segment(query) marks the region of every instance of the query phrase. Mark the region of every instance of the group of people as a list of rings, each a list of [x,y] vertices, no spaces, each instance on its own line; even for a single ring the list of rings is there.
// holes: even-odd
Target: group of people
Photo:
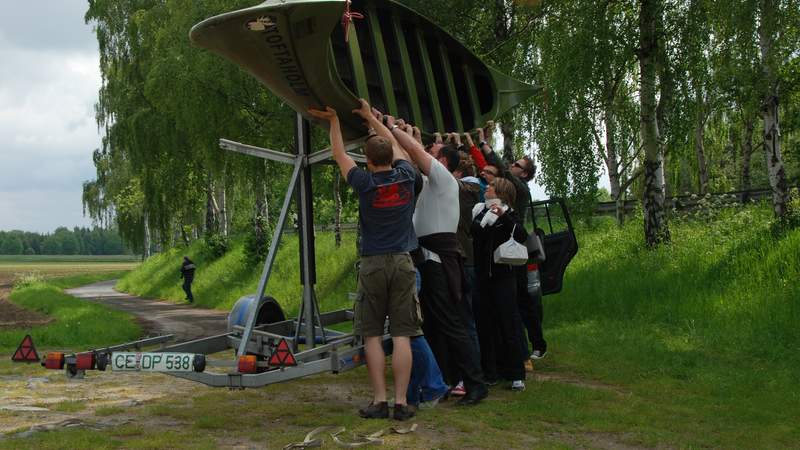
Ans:
[[[360,168],[345,151],[338,115],[332,108],[308,110],[312,116],[329,122],[333,157],[350,186],[358,195],[362,236],[357,298],[354,307],[354,333],[364,339],[367,367],[373,391],[372,403],[358,411],[363,418],[388,418],[383,340],[387,319],[393,347],[392,362],[395,400],[392,417],[400,421],[413,417],[419,404],[434,404],[443,397],[460,396],[459,405],[475,405],[489,395],[488,387],[506,379],[514,390],[524,390],[526,360],[543,357],[547,350],[541,331],[541,294],[530,289],[529,279],[545,256],[539,235],[526,233],[523,220],[531,200],[528,185],[536,170],[531,158],[523,157],[508,167],[487,143],[483,128],[478,131],[478,146],[467,133],[464,144],[455,132],[424,146],[419,128],[374,109],[363,99],[359,108],[351,112],[361,117],[370,131],[365,143],[367,170]],[[499,247],[511,240],[529,249],[527,264],[511,265],[498,258]],[[525,336],[526,327],[534,349],[531,354]]]

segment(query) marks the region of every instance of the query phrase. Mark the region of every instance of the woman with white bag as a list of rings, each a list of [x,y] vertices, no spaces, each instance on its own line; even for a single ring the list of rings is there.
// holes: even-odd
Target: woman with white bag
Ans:
[[[515,188],[511,182],[502,178],[497,178],[488,185],[485,195],[486,202],[477,204],[473,210],[472,230],[477,284],[479,292],[477,305],[473,305],[480,344],[482,368],[487,382],[496,382],[501,378],[512,382],[512,390],[524,390],[525,369],[524,362],[527,356],[523,350],[523,326],[517,304],[517,287],[515,266],[525,264],[528,258],[525,243],[527,235],[517,213],[511,207],[515,202]]]

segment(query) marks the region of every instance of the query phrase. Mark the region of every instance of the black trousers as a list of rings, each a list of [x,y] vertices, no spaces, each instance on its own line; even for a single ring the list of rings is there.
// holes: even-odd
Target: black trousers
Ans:
[[[510,271],[504,274],[496,274],[491,277],[483,276],[479,282],[480,290],[476,315],[482,367],[487,380],[496,380],[502,378],[508,380],[525,380],[524,361],[528,354],[523,350],[525,345],[523,326],[517,303],[517,286],[515,272]]]
[[[191,291],[191,288],[192,280],[186,279],[185,278],[182,287],[186,295],[189,302],[193,302],[193,295]]]
[[[544,352],[547,348],[547,344],[543,336],[542,322],[543,316],[541,286],[533,296],[527,292],[527,268],[522,266],[520,271],[517,275],[518,279],[517,287],[518,291],[517,299],[519,311],[524,325],[527,330],[528,338],[531,344],[533,350],[540,350]],[[523,338],[523,347],[527,355],[529,352],[527,344]]]
[[[484,387],[484,381],[477,349],[468,334],[461,306],[453,301],[449,296],[448,283],[441,264],[431,261],[427,261],[419,266],[422,283],[420,295],[424,321],[423,326],[424,333],[440,367],[444,371],[443,375],[446,382],[454,384],[462,378],[468,393],[472,389],[480,389]]]

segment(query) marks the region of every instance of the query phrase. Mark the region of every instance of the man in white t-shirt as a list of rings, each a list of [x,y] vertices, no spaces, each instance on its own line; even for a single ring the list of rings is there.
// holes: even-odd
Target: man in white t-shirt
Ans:
[[[417,204],[413,218],[414,228],[419,241],[423,260],[418,266],[422,276],[421,302],[424,316],[423,330],[441,368],[448,372],[451,365],[459,373],[445,373],[445,379],[450,383],[456,383],[462,376],[467,393],[458,403],[465,405],[474,405],[489,395],[480,365],[479,351],[469,337],[459,308],[465,289],[463,261],[456,235],[460,212],[459,207],[458,185],[451,173],[459,164],[458,152],[452,147],[434,143],[429,152],[409,133],[410,127],[390,116],[385,116],[387,125],[394,139],[409,155],[424,175],[424,185]],[[447,357],[452,358],[453,365],[447,363]]]

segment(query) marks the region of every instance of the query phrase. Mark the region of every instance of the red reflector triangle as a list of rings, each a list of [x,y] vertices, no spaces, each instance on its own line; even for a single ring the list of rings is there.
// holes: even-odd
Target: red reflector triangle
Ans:
[[[296,360],[291,351],[285,339],[281,339],[270,358],[269,363],[272,366],[293,366],[297,365]]]
[[[12,357],[12,361],[17,362],[39,362],[40,359],[37,353],[30,335],[26,335]]]

